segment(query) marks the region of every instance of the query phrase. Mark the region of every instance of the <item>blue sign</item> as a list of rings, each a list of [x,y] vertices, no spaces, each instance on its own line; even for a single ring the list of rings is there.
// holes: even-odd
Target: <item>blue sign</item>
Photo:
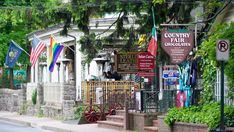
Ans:
[[[163,78],[166,79],[178,79],[179,77],[179,71],[177,70],[163,70]]]

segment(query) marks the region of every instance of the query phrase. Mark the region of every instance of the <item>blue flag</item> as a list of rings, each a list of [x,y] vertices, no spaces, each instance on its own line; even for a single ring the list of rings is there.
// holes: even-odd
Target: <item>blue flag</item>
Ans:
[[[8,67],[13,68],[15,64],[18,59],[18,58],[22,52],[22,49],[21,48],[17,46],[18,45],[14,43],[16,42],[11,41],[10,44],[7,55],[6,54],[6,58],[5,63]]]

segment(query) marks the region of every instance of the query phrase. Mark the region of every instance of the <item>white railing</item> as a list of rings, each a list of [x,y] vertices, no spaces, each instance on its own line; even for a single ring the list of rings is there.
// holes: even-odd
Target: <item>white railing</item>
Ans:
[[[220,70],[217,70],[216,83],[215,92],[214,90],[215,94],[215,99],[216,101],[220,101],[221,97],[221,93],[220,88],[221,90],[221,83],[220,85],[221,81],[221,74]],[[226,97],[228,92],[227,78],[228,77],[224,76],[224,103],[228,105],[234,105],[234,100],[232,99],[230,99]]]

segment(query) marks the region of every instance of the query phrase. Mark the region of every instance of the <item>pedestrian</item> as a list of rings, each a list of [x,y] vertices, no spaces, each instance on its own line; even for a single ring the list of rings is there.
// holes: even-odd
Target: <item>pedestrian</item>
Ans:
[[[100,78],[101,81],[105,81],[107,78],[107,73],[105,72],[104,71]]]

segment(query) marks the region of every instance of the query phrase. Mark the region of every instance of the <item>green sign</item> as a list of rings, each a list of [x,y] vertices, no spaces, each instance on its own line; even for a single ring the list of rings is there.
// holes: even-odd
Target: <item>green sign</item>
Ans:
[[[14,78],[13,79],[14,86],[20,85],[22,83],[26,81],[26,71],[24,70],[13,70],[13,74]],[[9,79],[9,70],[7,70],[7,73]]]

